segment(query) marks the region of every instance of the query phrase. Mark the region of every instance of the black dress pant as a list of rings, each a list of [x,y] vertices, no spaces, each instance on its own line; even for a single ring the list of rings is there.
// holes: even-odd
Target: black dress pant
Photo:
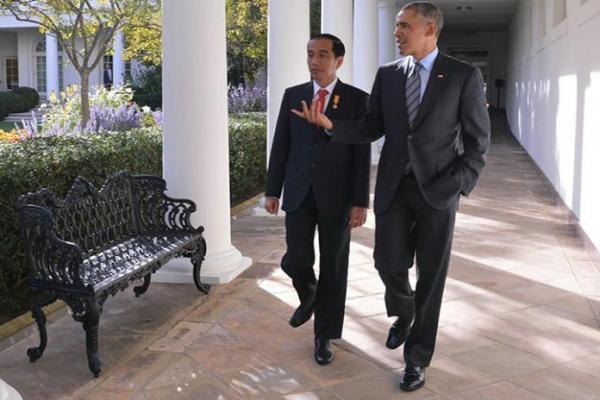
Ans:
[[[412,327],[404,346],[404,362],[423,367],[429,366],[434,351],[444,286],[449,264],[456,211],[458,199],[446,209],[438,210],[429,205],[423,196],[413,174],[403,176],[392,204],[385,212],[376,215],[375,265],[385,286],[385,302],[388,315],[414,319]],[[413,292],[409,282],[408,271],[412,264],[416,252],[417,278],[416,288]]]
[[[312,189],[310,189],[306,197],[299,207],[292,211],[287,211],[285,220],[287,251],[282,260],[281,266],[287,275],[291,277],[301,303],[307,305],[314,303],[315,308],[314,313],[315,318],[314,329],[315,336],[330,339],[340,338],[342,333],[346,294],[350,235],[348,224],[349,210],[345,210],[339,217],[324,216],[317,208]],[[315,259],[314,243],[315,227],[319,233],[319,249],[320,255],[319,276],[317,281],[313,267]]]

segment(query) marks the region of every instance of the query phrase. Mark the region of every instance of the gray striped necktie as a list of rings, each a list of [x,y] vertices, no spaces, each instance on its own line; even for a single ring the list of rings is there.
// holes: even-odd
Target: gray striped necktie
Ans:
[[[409,126],[412,129],[415,120],[419,110],[421,89],[421,81],[419,72],[423,66],[417,61],[412,64],[412,67],[406,81],[406,101]]]

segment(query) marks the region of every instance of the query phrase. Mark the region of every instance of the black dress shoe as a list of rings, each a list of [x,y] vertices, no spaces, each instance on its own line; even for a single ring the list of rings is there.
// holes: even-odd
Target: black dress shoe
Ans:
[[[296,328],[302,325],[306,322],[312,317],[314,309],[314,305],[306,307],[301,304],[294,312],[290,318],[289,323],[292,327]]]
[[[400,384],[400,389],[404,391],[413,391],[418,389],[425,385],[425,368],[423,367],[407,364],[404,370],[401,375]]]
[[[318,364],[323,365],[328,364],[332,362],[335,356],[334,351],[332,347],[329,339],[315,337],[315,345],[314,354],[315,360]]]
[[[386,342],[386,347],[390,349],[395,349],[404,343],[409,333],[412,321],[412,318],[398,317],[392,325],[389,330],[388,335]]]

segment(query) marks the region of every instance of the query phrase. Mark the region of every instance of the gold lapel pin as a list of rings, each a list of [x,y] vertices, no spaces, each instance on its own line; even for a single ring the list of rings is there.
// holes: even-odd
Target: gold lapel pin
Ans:
[[[337,109],[338,107],[339,102],[340,98],[340,96],[338,95],[334,95],[333,100],[333,106],[332,104],[333,109]]]

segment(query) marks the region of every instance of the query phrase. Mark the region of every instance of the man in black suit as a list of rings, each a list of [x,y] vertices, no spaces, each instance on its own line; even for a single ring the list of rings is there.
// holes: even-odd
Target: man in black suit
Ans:
[[[368,94],[352,86],[343,83],[336,77],[336,71],[342,64],[345,51],[343,43],[334,35],[320,34],[310,40],[307,47],[307,59],[312,81],[285,90],[269,159],[265,209],[275,215],[279,207],[279,198],[284,187],[283,210],[287,211],[285,219],[287,251],[281,262],[282,269],[291,277],[301,303],[288,322],[296,328],[309,320],[314,312],[315,360],[320,364],[328,364],[334,359],[334,353],[329,340],[341,337],[345,304],[350,236],[350,229],[360,226],[365,222],[369,198],[370,144],[346,144],[332,143],[324,130],[290,113],[291,106],[318,97],[325,113],[331,118],[343,120],[358,120],[366,113]],[[316,226],[318,227],[320,260],[318,281],[313,269],[315,258],[313,244]]]
[[[313,100],[310,108],[302,102],[302,111],[292,110],[298,115],[326,129],[334,143],[361,143],[374,141],[383,135],[387,137],[380,158],[375,197],[376,230],[374,258],[376,267],[386,287],[385,300],[388,315],[397,317],[389,331],[386,346],[395,349],[403,343],[406,366],[401,376],[400,388],[409,391],[423,387],[425,380],[424,370],[430,363],[434,350],[443,291],[449,263],[456,211],[460,194],[467,195],[473,188],[485,163],[485,155],[489,146],[490,128],[482,77],[479,70],[470,65],[440,53],[437,48],[437,40],[443,25],[443,16],[438,7],[428,2],[414,2],[404,6],[397,16],[395,35],[401,54],[408,57],[380,68],[375,79],[366,116],[359,122],[333,121],[318,111],[318,101]],[[418,276],[416,288],[412,290],[408,277],[414,251],[416,255]],[[409,232],[414,225],[414,241]],[[461,142],[464,150],[459,152]]]

